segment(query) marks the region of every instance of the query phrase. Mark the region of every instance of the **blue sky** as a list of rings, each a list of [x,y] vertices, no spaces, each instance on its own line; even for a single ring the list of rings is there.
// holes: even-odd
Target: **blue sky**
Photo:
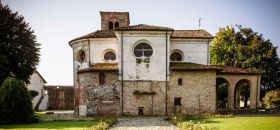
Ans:
[[[38,70],[48,83],[54,85],[69,85],[73,84],[72,57],[72,50],[68,44],[71,39],[75,38],[94,31],[100,29],[100,16],[99,11],[128,11],[130,14],[130,21],[131,25],[136,24],[148,24],[165,26],[177,29],[198,29],[198,19],[201,18],[202,23],[201,28],[206,30],[213,35],[222,27],[229,25],[234,25],[239,24],[245,27],[250,27],[255,31],[263,34],[264,38],[271,40],[275,46],[280,46],[280,0],[191,0],[142,0],[2,0],[2,3],[7,4],[13,11],[17,11],[24,16],[26,21],[29,22],[37,37],[37,41],[41,44],[41,58]],[[277,53],[280,54],[280,48]]]

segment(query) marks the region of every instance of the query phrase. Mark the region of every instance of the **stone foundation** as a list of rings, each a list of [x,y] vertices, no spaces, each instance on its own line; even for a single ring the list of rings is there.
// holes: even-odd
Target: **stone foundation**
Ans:
[[[192,115],[203,113],[215,113],[216,105],[216,71],[194,71],[178,72],[174,71],[170,77],[170,81],[167,82],[167,114],[171,115],[175,114]],[[117,73],[113,72],[105,72],[105,83],[101,85],[99,83],[99,72],[87,72],[79,75],[80,83],[80,88],[78,89],[80,92],[79,107],[84,105],[87,107],[80,109],[80,116],[84,114],[83,111],[86,111],[86,116],[102,115],[100,116],[113,115],[120,115],[122,110],[121,101],[121,83],[118,79]],[[166,81],[123,81],[123,114],[126,115],[136,116],[141,115],[147,116],[148,115],[165,115],[166,111]],[[174,98],[180,98],[180,104],[175,105]],[[178,79],[182,79],[182,86],[178,85]]]

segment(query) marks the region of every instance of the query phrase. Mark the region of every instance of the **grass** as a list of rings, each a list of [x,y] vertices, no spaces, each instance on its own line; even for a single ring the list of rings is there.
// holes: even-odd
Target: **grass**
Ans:
[[[43,130],[52,129],[69,130],[83,130],[92,126],[93,126],[97,125],[98,121],[92,120],[94,121],[51,121],[41,122],[33,124],[20,124],[4,125],[0,125],[0,130],[8,129],[19,130]]]
[[[193,121],[196,122],[201,122],[202,124],[202,126],[206,124],[206,125],[212,127],[216,127],[220,129],[218,130],[280,130],[280,121],[279,123],[280,117],[234,117],[232,118],[218,118],[202,119],[198,119]],[[205,120],[205,124],[204,122]]]
[[[280,130],[280,121],[279,123],[280,117],[240,117],[222,118],[207,117],[205,118],[196,118],[192,117],[190,118],[185,118],[181,121],[178,122],[186,121],[190,121],[190,120],[195,123],[197,123],[199,122],[201,126],[213,127],[218,129],[219,130]]]
[[[95,129],[101,130],[106,129],[116,123],[117,119],[115,118],[100,118],[93,120],[88,120],[70,121],[43,121],[38,123],[30,124],[16,124],[4,125],[0,125],[0,130],[4,130],[8,129],[15,130],[57,130],[55,129],[64,130],[97,130]]]

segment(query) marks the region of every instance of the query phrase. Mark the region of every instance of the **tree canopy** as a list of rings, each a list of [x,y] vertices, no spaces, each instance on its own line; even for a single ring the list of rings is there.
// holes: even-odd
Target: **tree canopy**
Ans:
[[[280,89],[280,61],[277,55],[276,51],[277,47],[274,47],[272,43],[268,40],[264,39],[262,35],[257,32],[255,32],[250,28],[245,28],[237,24],[235,29],[233,26],[226,26],[225,28],[221,28],[214,39],[211,45],[210,52],[211,60],[211,64],[225,65],[243,68],[253,68],[262,70],[264,72],[262,75],[262,89],[266,91],[271,90]]]
[[[16,12],[11,11],[8,6],[4,6],[0,1],[0,85],[4,80],[7,76],[14,76],[18,79],[22,80],[26,83],[29,83],[29,79],[30,75],[34,72],[39,62],[39,56],[40,47],[39,49],[40,44],[36,42],[36,38],[33,31],[27,22],[24,21],[24,17],[20,15]]]

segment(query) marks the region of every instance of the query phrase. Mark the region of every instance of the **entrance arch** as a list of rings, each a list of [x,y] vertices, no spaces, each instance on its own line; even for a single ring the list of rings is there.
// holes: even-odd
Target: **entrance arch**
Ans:
[[[216,81],[216,107],[219,108],[228,108],[228,89],[230,85],[228,81],[226,79],[222,78],[217,78]]]
[[[234,108],[239,109],[245,108],[249,108],[250,104],[250,90],[251,86],[250,85],[250,81],[246,79],[242,79],[238,81],[235,86],[234,97],[234,102],[235,100],[234,107]]]

